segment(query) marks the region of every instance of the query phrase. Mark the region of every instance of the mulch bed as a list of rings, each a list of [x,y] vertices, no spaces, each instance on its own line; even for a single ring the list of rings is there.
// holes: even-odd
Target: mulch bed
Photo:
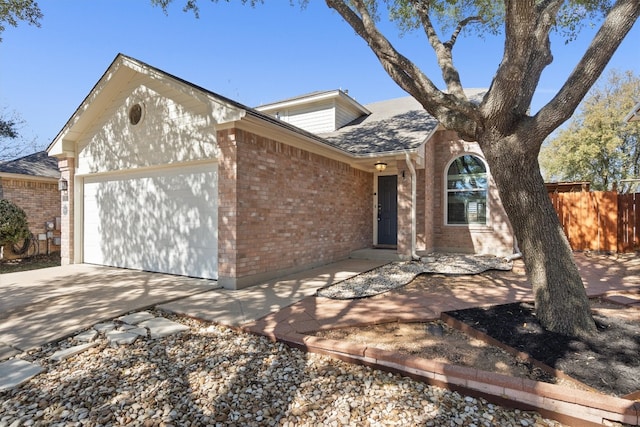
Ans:
[[[484,308],[475,308],[448,312],[447,314],[465,323],[507,345],[528,354],[533,358],[550,366],[599,391],[621,397],[640,391],[640,322],[632,319],[594,314],[598,332],[591,337],[580,339],[572,338],[544,330],[536,319],[534,305],[526,303],[515,303]]]

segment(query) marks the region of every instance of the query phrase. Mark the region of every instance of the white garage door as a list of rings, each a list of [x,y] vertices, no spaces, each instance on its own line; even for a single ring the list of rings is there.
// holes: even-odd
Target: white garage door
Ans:
[[[84,178],[84,217],[83,254],[85,263],[96,264],[213,279],[217,279],[217,164],[208,164],[195,166],[167,168],[161,170]]]

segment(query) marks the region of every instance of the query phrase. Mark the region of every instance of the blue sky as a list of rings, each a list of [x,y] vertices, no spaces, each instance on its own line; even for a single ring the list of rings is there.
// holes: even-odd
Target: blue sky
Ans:
[[[201,0],[201,18],[197,19],[181,10],[182,0],[177,0],[167,16],[147,0],[39,0],[44,16],[41,29],[25,25],[7,29],[0,44],[0,110],[18,113],[26,123],[21,132],[26,139],[35,139],[44,147],[53,139],[119,52],[126,54],[196,84],[250,106],[257,105],[318,90],[347,89],[362,104],[406,95],[388,76],[367,46],[340,17],[319,0],[312,0],[304,11],[285,0],[273,0],[255,8],[224,2],[216,4]],[[488,87],[502,56],[502,39],[466,37],[458,40],[453,55],[466,87]],[[540,108],[562,84],[590,41],[594,31],[586,28],[575,42],[566,46],[561,38],[553,38],[554,61],[544,73],[533,106],[534,110]],[[393,25],[386,23],[381,26],[400,51],[422,67],[425,72],[439,83],[439,73],[431,50],[420,32],[402,37]],[[640,74],[640,24],[636,24],[608,66]]]

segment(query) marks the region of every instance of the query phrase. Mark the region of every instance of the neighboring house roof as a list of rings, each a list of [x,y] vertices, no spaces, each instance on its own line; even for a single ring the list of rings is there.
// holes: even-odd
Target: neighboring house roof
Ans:
[[[48,178],[53,178],[58,179],[60,176],[57,159],[53,157],[49,157],[46,151],[41,151],[17,159],[0,163],[0,173],[16,174]]]
[[[429,114],[419,102],[412,97],[404,97],[364,105],[372,114],[361,117],[333,132],[322,134],[320,136],[342,149],[354,155],[359,156],[370,154],[378,154],[416,149],[427,140],[440,124],[434,117]],[[471,89],[465,91],[472,102],[480,102],[486,91],[485,89]]]

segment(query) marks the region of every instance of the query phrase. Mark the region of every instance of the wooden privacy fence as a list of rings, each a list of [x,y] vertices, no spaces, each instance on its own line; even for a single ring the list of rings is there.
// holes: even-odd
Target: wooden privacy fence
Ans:
[[[554,207],[573,250],[586,251],[632,252],[640,249],[640,193],[632,194],[619,194],[615,191],[605,192],[579,192],[549,193]]]

